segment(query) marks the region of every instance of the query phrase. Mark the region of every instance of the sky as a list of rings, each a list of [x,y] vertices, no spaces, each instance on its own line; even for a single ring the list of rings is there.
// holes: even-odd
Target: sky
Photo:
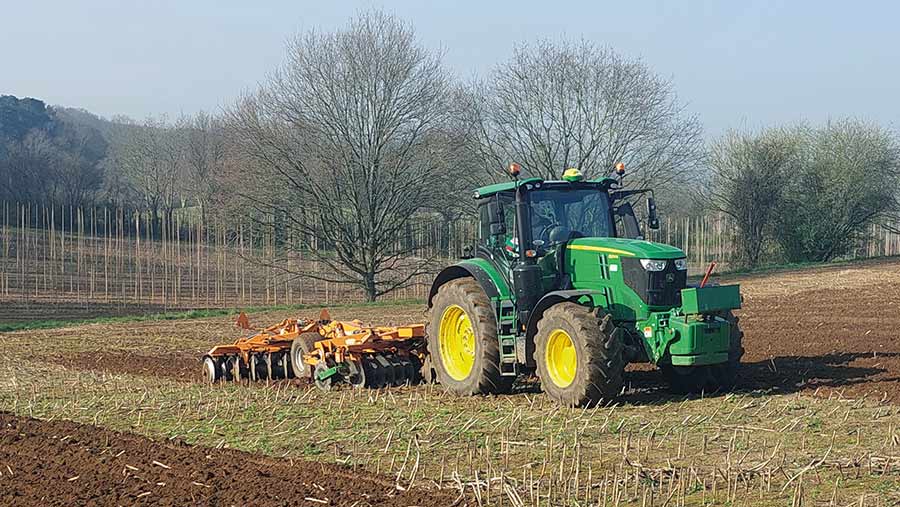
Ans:
[[[170,1],[86,0],[0,0],[3,27],[0,34],[0,94],[35,97],[55,105],[83,108],[102,116],[126,115],[133,118],[217,110],[233,102],[241,92],[252,89],[283,60],[285,41],[302,30],[337,30],[362,9],[381,8],[413,24],[424,46],[442,51],[446,65],[458,78],[467,79],[487,74],[495,64],[509,58],[516,44],[547,38],[587,39],[643,61],[654,71],[672,82],[680,101],[703,122],[707,137],[717,136],[732,128],[747,130],[803,120],[819,124],[846,115],[873,121],[892,128],[900,127],[900,2],[774,1],[688,1],[650,2],[628,1],[481,1],[195,0]]]

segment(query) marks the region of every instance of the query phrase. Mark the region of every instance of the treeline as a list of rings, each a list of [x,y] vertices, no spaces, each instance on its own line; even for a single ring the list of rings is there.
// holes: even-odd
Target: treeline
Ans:
[[[83,110],[49,106],[37,99],[0,96],[0,201],[28,203],[53,207],[83,208],[106,207],[152,214],[157,229],[162,229],[161,216],[171,216],[175,209],[207,206],[226,154],[225,133],[220,119],[203,112],[169,122],[163,117],[152,117],[140,122],[122,116],[107,120]]]
[[[847,255],[865,239],[874,223],[897,233],[900,190],[900,146],[892,132],[873,124],[855,120],[840,120],[818,127],[803,124],[782,128],[769,128],[756,133],[731,133],[713,144],[708,161],[711,172],[707,204],[732,216],[736,225],[734,233],[741,238],[739,263],[749,267],[781,260],[792,262],[829,261]],[[760,258],[766,252],[774,254],[775,259]]]
[[[801,126],[750,133],[731,133],[707,146],[699,120],[678,98],[671,84],[642,62],[585,40],[525,42],[482,79],[462,81],[445,66],[440,53],[423,47],[410,24],[379,11],[364,12],[333,32],[312,31],[298,34],[287,43],[285,63],[272,71],[259,85],[216,114],[201,113],[170,120],[163,117],[106,121],[24,100],[15,102],[17,113],[0,112],[6,154],[0,166],[6,200],[46,200],[58,204],[98,202],[148,215],[158,231],[174,210],[189,207],[204,215],[211,213],[248,220],[280,237],[288,230],[295,241],[283,242],[284,252],[316,256],[320,269],[287,273],[357,287],[372,299],[407,285],[434,264],[398,238],[415,236],[418,218],[440,219],[448,232],[452,224],[473,214],[473,188],[506,178],[505,169],[512,160],[520,163],[527,174],[557,179],[566,168],[578,167],[590,178],[609,174],[617,162],[625,162],[629,187],[654,187],[662,210],[673,217],[723,211],[735,218],[735,239],[742,244],[741,262],[748,265],[784,260],[827,260],[847,254],[873,224],[883,223],[898,210],[897,137],[884,128],[853,120],[839,120],[825,126]],[[104,149],[79,151],[63,127],[67,116]],[[63,154],[83,161],[76,184],[63,183]],[[37,138],[60,153],[59,158],[43,157]],[[42,166],[44,177],[28,179],[28,167]],[[80,187],[73,197],[64,191]]]
[[[50,203],[77,207],[89,204],[98,197],[104,182],[104,164],[109,144],[100,130],[85,121],[93,115],[73,109],[47,107],[42,101],[29,98],[21,99],[11,96],[0,96],[0,200],[15,200],[23,202]]]

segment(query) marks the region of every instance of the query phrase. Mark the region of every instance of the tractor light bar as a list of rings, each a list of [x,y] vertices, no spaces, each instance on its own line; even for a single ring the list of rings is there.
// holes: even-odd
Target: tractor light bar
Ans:
[[[687,269],[687,262],[686,258],[679,258],[681,259],[676,259],[675,258],[674,263],[676,270],[682,271],[686,271]]]
[[[643,268],[647,271],[655,272],[662,271],[666,268],[667,263],[666,260],[642,259],[641,258],[640,262]]]

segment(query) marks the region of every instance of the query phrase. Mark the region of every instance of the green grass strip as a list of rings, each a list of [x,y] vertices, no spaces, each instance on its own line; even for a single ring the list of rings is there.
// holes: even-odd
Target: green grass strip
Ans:
[[[149,321],[164,321],[206,318],[236,315],[241,312],[250,313],[327,308],[360,308],[385,307],[418,304],[424,304],[424,300],[416,299],[407,299],[391,301],[379,301],[368,303],[310,304],[260,306],[239,308],[205,309],[137,315],[116,316],[66,320],[41,320],[7,323],[0,323],[0,333],[29,330],[52,329],[87,324],[104,324],[125,323]]]

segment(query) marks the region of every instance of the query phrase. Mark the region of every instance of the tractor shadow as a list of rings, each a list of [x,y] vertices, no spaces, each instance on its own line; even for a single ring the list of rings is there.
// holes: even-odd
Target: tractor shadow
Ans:
[[[877,353],[867,352],[863,353],[834,353],[817,356],[781,356],[759,361],[742,362],[740,374],[735,392],[752,393],[766,395],[805,392],[811,393],[821,389],[832,391],[846,389],[858,394],[867,391],[893,392],[894,396],[900,393],[900,373],[884,363],[895,362],[900,357],[900,353],[894,352]],[[663,374],[658,369],[650,367],[626,372],[627,389],[620,401],[629,404],[642,405],[651,404],[655,405],[684,400],[686,396],[669,393]],[[695,398],[720,396],[724,393],[706,393],[690,396]],[[864,364],[850,364],[859,361]]]
[[[853,388],[879,384],[884,390],[899,391],[900,372],[890,366],[900,357],[899,352],[853,352],[851,353],[833,353],[816,356],[782,356],[760,361],[743,363],[739,388],[743,390],[767,390],[774,393],[787,394],[824,388],[832,389]]]
[[[871,391],[891,392],[894,397],[900,395],[900,372],[883,363],[896,362],[900,355],[897,351],[879,353],[867,352],[863,353],[834,353],[817,356],[781,356],[759,361],[742,362],[740,376],[735,392],[759,395],[788,394],[821,390],[840,390],[847,388],[856,394]],[[662,372],[651,365],[633,365],[625,374],[626,390],[617,402],[629,405],[661,405],[685,400],[686,395],[671,393]],[[517,384],[514,392],[541,393],[539,380],[533,378]],[[722,396],[726,393],[711,392],[687,396],[688,398],[715,397]],[[858,361],[872,364],[850,365]]]

